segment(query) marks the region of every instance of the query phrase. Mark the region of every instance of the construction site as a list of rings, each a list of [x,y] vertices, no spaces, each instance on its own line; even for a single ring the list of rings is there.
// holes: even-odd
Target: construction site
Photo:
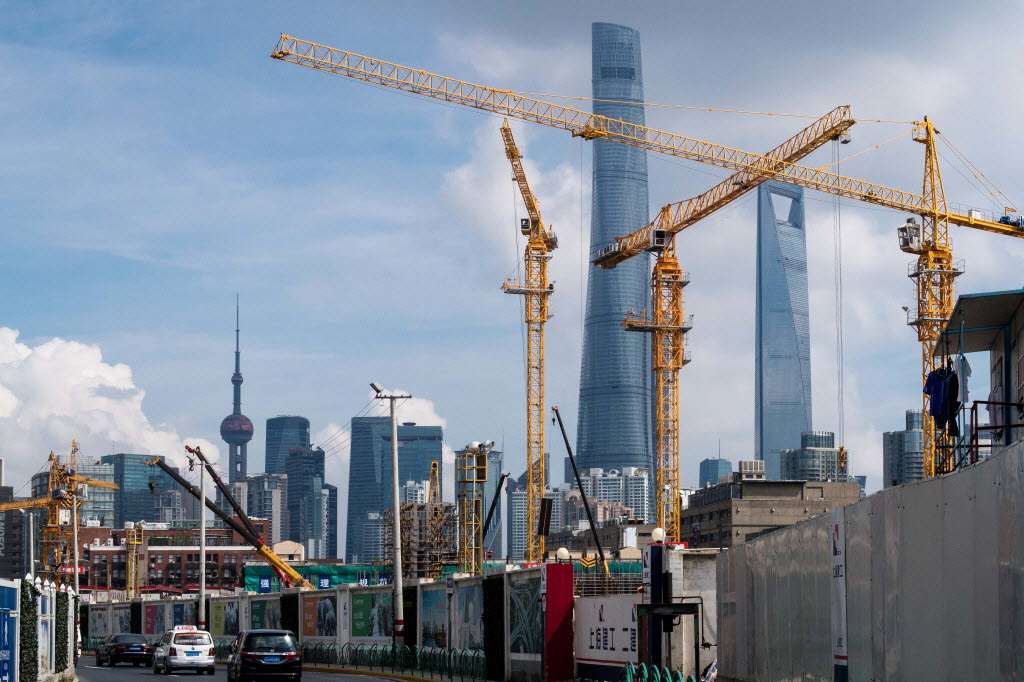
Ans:
[[[625,25],[592,24],[592,97],[487,85],[389,58],[402,47],[367,38],[379,55],[281,32],[260,67],[329,101],[333,135],[360,138],[360,126],[387,127],[394,120],[366,121],[365,98],[372,97],[423,127],[467,111],[494,129],[485,143],[505,160],[513,191],[514,274],[493,273],[494,289],[518,299],[500,313],[516,320],[522,355],[498,362],[502,383],[516,383],[518,432],[448,448],[420,457],[430,474],[407,476],[405,443],[430,435],[399,412],[414,396],[370,382],[371,398],[344,435],[318,435],[284,451],[289,473],[272,481],[269,440],[264,483],[273,505],[257,507],[245,458],[254,423],[242,413],[238,302],[235,308],[234,409],[220,429],[231,455],[217,458],[194,439],[179,452],[83,459],[77,440],[32,477],[33,495],[0,500],[0,514],[18,511],[27,523],[28,575],[0,581],[0,598],[70,605],[39,614],[33,631],[0,604],[0,624],[52,639],[35,677],[18,677],[27,662],[0,638],[0,662],[17,658],[14,680],[57,682],[76,662],[123,633],[158,641],[167,629],[192,625],[209,632],[221,663],[248,629],[291,631],[306,670],[318,674],[374,674],[406,679],[668,681],[1015,679],[1024,677],[1021,575],[1024,571],[1024,287],[981,277],[991,291],[956,291],[967,267],[952,238],[967,234],[995,260],[1014,254],[1024,236],[1024,214],[928,114],[857,119],[853,105],[837,102],[814,114],[658,102],[644,98],[638,31]],[[721,215],[757,196],[754,316],[725,320],[754,338],[752,391],[687,381],[687,372],[720,342],[704,336],[686,302],[738,276],[726,268],[714,279],[691,278],[687,265],[705,255],[683,247],[683,233],[721,229]],[[904,265],[877,278],[909,279],[903,331],[886,328],[844,298],[844,275],[843,209],[871,207]],[[685,399],[720,403],[723,389],[753,403],[753,452],[732,467],[721,453],[700,463],[701,485],[689,479],[706,453],[686,449],[687,431],[706,428],[683,409]],[[853,343],[910,346],[915,360],[892,385],[913,388],[877,400],[906,410],[906,431],[882,433],[860,405],[859,370],[844,354]],[[645,112],[676,107],[754,120],[797,121],[790,136],[749,151],[708,138],[647,125]],[[535,172],[526,151],[544,144],[558,135],[579,143],[579,235],[559,223],[562,244],[543,206],[566,203],[555,172]],[[707,189],[647,211],[648,158],[720,172]],[[579,402],[573,442],[557,398],[577,389],[545,382],[568,352],[551,330],[563,317],[579,324]],[[851,160],[902,144],[883,181],[846,174]],[[372,492],[387,505],[347,511],[349,552],[328,552],[340,526],[337,496],[368,501]],[[349,446],[342,489],[327,483],[323,443]],[[583,226],[584,147],[590,145],[593,171],[589,250]],[[553,276],[561,258],[580,258],[579,294]],[[883,142],[855,145],[858,122],[900,132]],[[128,503],[144,492],[167,520],[145,521]],[[298,494],[286,484],[318,452],[320,468]],[[293,512],[324,539],[299,541],[284,530]],[[506,438],[522,445],[522,476],[505,471]],[[831,255],[808,247],[808,232],[832,226]],[[954,184],[982,196],[989,209],[955,201],[945,190]],[[470,400],[486,404],[496,372],[487,369]],[[882,262],[874,241],[853,244],[854,258]],[[368,454],[357,458],[355,420],[366,419]],[[456,301],[461,316],[483,318],[498,311],[474,309],[469,298]],[[396,163],[415,162],[406,141],[389,149]],[[97,494],[111,494],[110,519],[96,519]],[[831,354],[810,379],[811,346]],[[418,261],[376,263],[378,278]],[[565,461],[561,485],[552,482],[552,461]],[[812,304],[834,325],[809,323]],[[102,463],[121,477],[92,477]],[[382,307],[374,323],[397,324]],[[719,409],[741,416],[731,397]],[[450,190],[451,176],[427,179]],[[466,138],[458,124],[444,134]]]

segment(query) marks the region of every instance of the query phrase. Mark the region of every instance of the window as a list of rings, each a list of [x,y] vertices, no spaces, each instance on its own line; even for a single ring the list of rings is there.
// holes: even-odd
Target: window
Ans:
[[[213,644],[209,634],[204,632],[190,632],[188,633],[178,633],[174,635],[174,643],[181,645],[206,645]]]
[[[248,636],[244,649],[248,651],[271,652],[289,652],[296,651],[296,646],[292,636],[288,633],[255,633]]]

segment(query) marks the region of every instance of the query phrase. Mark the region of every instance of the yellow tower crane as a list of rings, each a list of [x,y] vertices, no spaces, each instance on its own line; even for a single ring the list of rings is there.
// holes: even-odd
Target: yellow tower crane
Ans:
[[[461,571],[474,575],[483,574],[484,545],[483,522],[485,489],[488,467],[488,453],[494,442],[473,442],[456,454],[456,476],[458,515],[458,561]]]
[[[952,309],[952,280],[961,272],[954,266],[947,231],[949,223],[1009,236],[1024,237],[1022,227],[968,214],[948,213],[935,150],[935,129],[927,118],[915,124],[914,139],[925,144],[926,160],[922,194],[917,194],[744,150],[619,119],[615,119],[502,89],[475,83],[282,34],[270,57],[297,65],[444,102],[472,108],[567,131],[574,136],[613,141],[649,151],[720,167],[749,175],[750,187],[770,179],[920,215],[923,224],[909,223],[900,230],[901,249],[918,256],[917,268],[910,274],[916,281],[918,299],[917,316],[910,323],[917,328],[924,374],[932,369],[935,340]],[[610,267],[642,251],[659,251],[670,245],[667,241],[685,226],[678,220],[702,207],[697,198],[664,207],[655,221],[622,237],[594,260],[599,266]],[[925,430],[925,474],[932,476],[949,467],[947,463],[938,461],[934,430]],[[705,207],[705,216],[739,196],[724,191],[719,201]]]
[[[76,505],[80,508],[82,501],[79,495],[79,487],[85,485],[100,488],[115,490],[119,487],[112,482],[96,480],[76,473],[76,458],[79,450],[77,442],[73,440],[67,463],[62,463],[56,454],[51,451],[48,456],[47,495],[25,500],[0,503],[0,512],[18,509],[47,509],[47,517],[42,529],[40,541],[41,553],[40,575],[55,582],[63,582],[66,577],[61,570],[67,562],[73,534],[71,523],[80,522],[80,515],[72,512]],[[69,570],[78,570],[77,565]]]
[[[538,202],[529,185],[522,163],[522,157],[506,118],[500,130],[506,155],[512,167],[513,175],[527,210],[528,217],[521,220],[520,230],[527,238],[523,259],[524,267],[524,282],[506,280],[501,287],[504,292],[523,296],[525,301],[526,351],[526,538],[525,557],[527,561],[540,561],[544,555],[544,537],[536,533],[540,505],[544,495],[545,468],[544,381],[544,326],[549,317],[549,298],[554,288],[548,277],[548,263],[551,251],[557,248],[557,236],[543,223]]]

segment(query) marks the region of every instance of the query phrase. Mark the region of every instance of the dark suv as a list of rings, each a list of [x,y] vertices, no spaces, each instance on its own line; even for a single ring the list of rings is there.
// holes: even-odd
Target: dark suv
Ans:
[[[241,632],[232,644],[227,673],[229,682],[253,682],[271,678],[297,682],[301,681],[302,667],[301,655],[295,635],[288,630],[264,629]]]
[[[151,665],[153,656],[153,648],[142,635],[122,633],[108,636],[103,641],[96,649],[96,666],[108,665],[112,667],[121,662],[130,662],[135,666],[144,665]]]

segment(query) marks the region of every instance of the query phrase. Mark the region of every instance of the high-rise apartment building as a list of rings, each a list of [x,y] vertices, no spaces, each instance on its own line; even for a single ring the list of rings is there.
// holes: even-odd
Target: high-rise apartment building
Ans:
[[[286,538],[291,529],[288,522],[287,495],[287,474],[266,474],[249,475],[247,490],[247,513],[252,517],[267,519],[270,523],[270,542],[275,544]]]
[[[507,557],[511,560],[522,560],[525,556],[525,551],[527,534],[526,521],[526,489],[516,484],[508,491],[508,512],[509,516],[508,535],[508,546]],[[533,528],[530,532],[536,532]]]
[[[331,526],[336,539],[337,499],[336,488],[325,482],[325,453],[323,449],[307,447],[291,449],[286,460],[287,496],[289,523],[288,538],[305,546],[307,559],[336,558],[336,540],[331,538]],[[333,547],[334,555],[330,555]]]
[[[834,433],[821,431],[801,433],[801,448],[782,450],[779,456],[780,466],[779,480],[826,481],[846,482],[849,478],[847,464],[838,447],[834,444]]]
[[[581,468],[651,467],[652,461],[650,342],[647,334],[624,331],[622,321],[628,311],[638,312],[649,307],[650,256],[645,252],[607,271],[593,266],[589,269],[580,384],[577,441],[578,463]],[[593,189],[590,251],[591,256],[626,231],[647,224],[649,215],[646,152],[614,142],[598,139],[593,142]],[[643,78],[639,32],[631,28],[607,23],[592,24],[592,71],[593,113],[640,124],[645,123]]]
[[[241,412],[241,387],[243,379],[240,369],[239,323],[239,310],[236,298],[236,345],[234,357],[235,364],[231,382],[233,386],[233,411],[221,422],[220,431],[223,440],[228,444],[229,452],[229,461],[228,482],[233,483],[245,480],[247,475],[247,444],[254,436],[254,427],[252,421]]]
[[[621,469],[610,469],[592,468],[580,471],[580,477],[587,496],[593,501],[617,502],[630,509],[632,518],[647,520],[651,512],[649,501],[650,497],[650,478],[647,468],[635,467],[625,467]]]
[[[883,488],[923,480],[924,475],[923,462],[923,427],[921,410],[907,410],[905,414],[905,430],[883,433]]]
[[[266,419],[265,472],[282,474],[286,473],[288,454],[295,448],[308,448],[310,444],[310,425],[309,420],[301,416],[291,416],[284,415]]]
[[[811,431],[812,418],[807,263],[804,217],[803,190],[796,186],[771,181],[761,184],[758,190],[755,373],[755,456],[765,461],[766,478],[780,479],[779,455],[782,450],[799,448],[801,433]]]
[[[699,467],[699,487],[702,488],[712,485],[716,485],[721,481],[723,477],[729,477],[732,472],[732,466],[730,461],[722,458],[708,458],[701,461]]]
[[[392,506],[391,430],[389,417],[355,417],[351,423],[351,447],[346,545],[346,557],[350,564],[368,560],[370,548],[363,552],[364,527],[368,522],[368,514],[377,514],[379,518]],[[408,422],[398,425],[399,481],[416,481],[429,480],[431,462],[436,460],[443,469],[442,458],[443,435],[441,426],[425,426]],[[378,546],[374,532],[374,547]]]

